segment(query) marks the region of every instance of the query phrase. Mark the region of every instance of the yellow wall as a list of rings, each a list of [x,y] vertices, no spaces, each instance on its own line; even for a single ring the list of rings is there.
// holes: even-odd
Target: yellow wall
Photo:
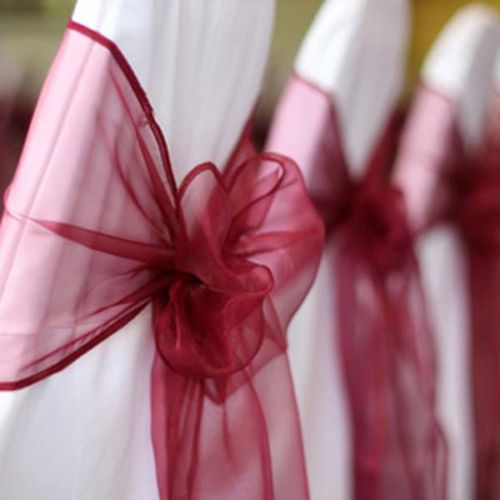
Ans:
[[[465,0],[414,0],[413,31],[410,55],[410,61],[409,72],[410,80],[415,80],[418,74],[418,68],[423,60],[427,51],[442,28],[453,14],[459,8],[471,3]],[[481,3],[488,5],[499,10],[500,14],[500,0],[483,0]]]

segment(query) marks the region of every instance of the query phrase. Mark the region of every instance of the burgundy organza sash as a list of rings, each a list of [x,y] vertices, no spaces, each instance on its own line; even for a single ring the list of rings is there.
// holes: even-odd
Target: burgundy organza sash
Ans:
[[[446,473],[446,447],[442,431],[437,421],[435,402],[436,373],[434,343],[429,327],[414,250],[413,238],[409,228],[402,193],[388,183],[388,170],[394,158],[399,122],[395,119],[387,129],[375,151],[364,178],[358,181],[348,181],[341,196],[333,196],[329,211],[337,215],[330,218],[330,226],[337,243],[334,266],[336,281],[336,299],[339,343],[353,430],[353,472],[354,498],[361,500],[441,499],[445,497]],[[333,137],[337,137],[337,163],[334,167],[348,171],[335,118],[333,117]],[[325,199],[321,206],[325,213]]]
[[[484,142],[478,150],[472,152],[466,148],[458,127],[457,104],[447,96],[423,85],[418,94],[403,157],[401,164],[400,181],[411,194],[414,212],[420,213],[415,223],[421,228],[426,228],[433,224],[452,221],[457,225],[465,249],[469,321],[471,381],[474,421],[475,447],[475,498],[479,500],[492,500],[500,498],[500,381],[500,171],[500,116],[497,95]],[[427,197],[419,200],[421,186],[426,186]]]
[[[397,189],[382,185],[363,185],[356,194],[349,217],[337,236],[339,242],[335,264],[338,286],[337,298],[340,347],[351,409],[354,440],[354,473],[355,499],[436,499],[445,497],[446,451],[444,439],[437,420],[435,405],[435,389],[436,375],[433,339],[429,328],[411,236],[407,226],[402,195]]]
[[[496,500],[500,498],[500,223],[500,137],[498,124],[491,129],[492,134],[486,138],[485,145],[477,154],[467,154],[457,131],[455,135],[455,162],[449,178],[451,190],[451,213],[460,228],[466,250],[470,323],[470,333],[473,415],[474,415],[476,500]]]
[[[38,105],[19,169],[9,194],[1,228],[0,263],[0,389],[9,390],[24,387],[60,370],[126,324],[146,306],[152,303],[156,356],[152,373],[152,433],[161,499],[306,499],[307,491],[300,434],[286,352],[285,329],[312,282],[321,253],[323,226],[307,197],[301,176],[292,161],[278,155],[253,155],[246,135],[222,174],[210,162],[194,168],[178,188],[175,183],[166,144],[143,90],[123,56],[112,43],[84,27],[71,23]]]

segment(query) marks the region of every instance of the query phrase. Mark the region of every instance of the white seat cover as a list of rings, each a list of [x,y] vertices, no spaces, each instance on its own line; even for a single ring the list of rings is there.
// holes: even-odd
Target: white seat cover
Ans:
[[[353,177],[362,175],[370,155],[398,99],[404,76],[404,68],[409,22],[409,9],[407,0],[327,0],[321,8],[303,43],[296,62],[295,71],[300,77],[318,87],[330,96],[340,121],[340,127],[347,158]],[[334,245],[330,243],[325,250],[315,284],[293,321],[289,330],[290,359],[301,415],[311,496],[313,500],[345,500],[351,497],[351,458],[349,417],[335,341],[334,292],[335,279],[332,268]],[[295,128],[303,135],[297,141],[285,131],[273,133],[267,147],[271,150],[286,154],[300,162],[304,151],[300,151],[308,141],[307,134],[321,133],[321,127],[314,125]],[[310,142],[315,148],[320,141],[318,137],[311,137]]]
[[[150,380],[154,347],[149,308],[117,333],[61,372],[27,389],[13,393],[0,393],[0,499],[13,500],[156,500],[158,496],[150,431]],[[211,160],[221,167],[232,151],[253,108],[261,83],[273,24],[274,0],[99,0],[78,0],[72,19],[101,33],[115,42],[125,55],[146,91],[168,142],[175,175],[179,181],[198,162]]]
[[[465,264],[459,237],[452,226],[440,226],[423,237],[418,245],[418,255],[421,267],[424,288],[429,306],[429,311],[436,336],[438,360],[438,413],[448,441],[449,455],[448,498],[455,500],[473,500],[473,453],[469,367],[467,298],[465,284]],[[422,81],[428,87],[446,96],[454,105],[459,118],[458,125],[468,148],[478,148],[484,135],[486,112],[491,89],[495,56],[499,48],[500,38],[499,28],[493,11],[480,5],[473,5],[459,11],[445,28],[426,59],[422,72]],[[419,214],[422,203],[417,192],[408,199],[410,206],[410,213]],[[406,176],[406,183],[412,183],[411,176]]]
[[[340,119],[347,157],[354,174],[362,174],[370,154],[400,93],[404,78],[404,58],[406,54],[410,19],[408,2],[403,0],[326,0],[321,8],[313,25],[302,45],[295,67],[297,73],[332,96]]]

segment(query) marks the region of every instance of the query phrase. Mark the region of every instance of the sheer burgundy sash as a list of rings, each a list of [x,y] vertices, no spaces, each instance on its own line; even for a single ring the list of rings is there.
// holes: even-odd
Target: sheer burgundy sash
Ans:
[[[475,498],[479,500],[492,500],[500,498],[500,379],[500,171],[500,115],[495,114],[491,117],[489,130],[484,142],[478,150],[471,151],[465,147],[458,125],[457,106],[449,98],[433,89],[423,86],[420,90],[417,102],[414,129],[408,138],[407,154],[410,166],[421,179],[423,174],[432,197],[420,203],[420,210],[424,216],[419,217],[418,225],[425,228],[438,223],[454,221],[462,238],[466,258],[467,294],[468,298],[472,401],[473,405],[475,445]],[[416,206],[418,191],[405,181],[412,182],[415,177],[410,171],[402,173],[406,187],[413,190],[413,196]],[[493,106],[494,113],[498,113],[499,107]]]
[[[467,152],[455,128],[453,136],[454,154],[450,161],[447,179],[450,192],[448,212],[459,226],[466,250],[470,323],[470,336],[473,414],[474,418],[476,481],[475,499],[480,500],[496,500],[500,498],[500,305],[500,123],[498,115],[493,117],[492,126],[482,148],[475,153]]]
[[[71,22],[39,103],[16,177],[7,198],[7,206],[0,230],[0,390],[12,390],[27,386],[63,368],[123,326],[148,305],[152,303],[156,357],[152,371],[152,433],[161,499],[306,499],[307,491],[300,432],[287,358],[284,331],[314,278],[322,246],[323,226],[307,197],[300,174],[291,160],[278,155],[255,155],[246,135],[222,174],[209,162],[193,169],[178,188],[174,181],[167,146],[142,88],[118,48],[97,33]]]
[[[346,185],[337,187],[328,198],[322,189],[322,197],[316,200],[327,219],[327,226],[337,243],[334,266],[337,283],[335,296],[338,319],[338,338],[353,430],[353,474],[354,498],[361,500],[441,499],[445,497],[446,447],[441,429],[437,421],[435,402],[436,371],[434,345],[427,318],[414,249],[413,237],[409,228],[402,193],[389,183],[388,176],[394,157],[400,121],[394,118],[375,151],[363,180],[349,179],[347,166],[336,118],[332,115],[330,136],[323,145],[324,152],[334,159],[334,169],[345,171]]]

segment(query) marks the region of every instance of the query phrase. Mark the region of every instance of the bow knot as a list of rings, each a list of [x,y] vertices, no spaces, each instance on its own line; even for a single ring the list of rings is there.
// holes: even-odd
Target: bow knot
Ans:
[[[383,273],[399,269],[404,266],[411,254],[412,242],[411,232],[408,228],[403,196],[400,190],[388,185],[369,185],[365,183],[360,185],[354,190],[346,219],[348,235],[348,241],[355,242],[357,250],[363,253],[365,259],[373,263],[377,269]]]
[[[270,268],[251,258],[266,249],[260,244],[258,233],[273,203],[278,200],[285,177],[284,165],[265,157],[249,160],[228,179],[222,176],[212,164],[201,165],[188,176],[179,191],[179,229],[175,244],[176,248],[175,269],[169,272],[169,283],[155,302],[155,333],[158,350],[165,362],[174,370],[186,376],[201,378],[221,379],[240,371],[253,361],[271,327],[265,313],[265,303],[274,286],[274,278]],[[264,238],[265,246],[280,247],[280,233]]]

